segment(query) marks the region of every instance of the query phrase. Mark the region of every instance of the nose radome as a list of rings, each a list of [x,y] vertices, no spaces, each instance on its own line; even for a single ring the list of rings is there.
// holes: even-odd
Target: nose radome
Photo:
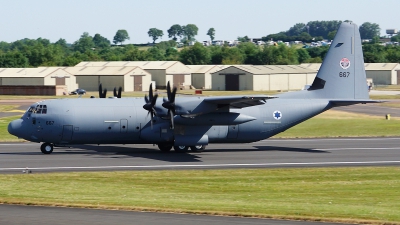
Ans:
[[[8,128],[8,132],[13,135],[18,137],[21,131],[22,123],[23,120],[21,119],[16,119],[18,120],[14,120],[9,123]]]

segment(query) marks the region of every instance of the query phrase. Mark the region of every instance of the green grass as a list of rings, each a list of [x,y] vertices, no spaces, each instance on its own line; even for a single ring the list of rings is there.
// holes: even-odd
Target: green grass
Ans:
[[[16,137],[8,133],[8,129],[7,128],[9,123],[13,120],[21,118],[21,115],[17,116],[7,117],[0,118],[0,142],[19,142],[23,141],[23,139],[19,139]]]
[[[7,112],[12,111],[19,107],[18,105],[0,105],[0,112]]]
[[[399,118],[392,117],[391,120],[386,120],[384,116],[372,116],[360,114],[344,112],[335,110],[329,110],[290,129],[273,137],[282,138],[301,138],[324,137],[377,137],[400,136],[400,122]]]
[[[400,91],[400,85],[376,85],[378,86],[374,87],[374,90],[387,91]]]
[[[354,167],[352,168],[322,168],[266,169],[210,170],[164,171],[99,172],[30,174],[12,175],[0,175],[0,203],[105,208],[116,209],[198,213],[276,218],[343,222],[400,223],[400,167]]]
[[[394,99],[392,100],[399,99],[400,99],[400,95],[370,95],[370,99],[377,100],[387,100]]]

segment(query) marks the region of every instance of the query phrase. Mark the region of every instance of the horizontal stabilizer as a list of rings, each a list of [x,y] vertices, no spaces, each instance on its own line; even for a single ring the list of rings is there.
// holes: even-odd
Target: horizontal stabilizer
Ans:
[[[355,99],[353,100],[349,99],[346,99],[342,100],[330,100],[330,103],[334,104],[336,106],[345,106],[357,104],[375,103],[381,103],[386,101],[379,101],[367,99],[364,100],[360,99]]]

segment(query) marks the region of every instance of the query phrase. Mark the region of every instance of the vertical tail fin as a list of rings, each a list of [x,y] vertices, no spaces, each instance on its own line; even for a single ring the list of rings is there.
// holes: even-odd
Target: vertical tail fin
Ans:
[[[352,23],[343,22],[340,26],[326,56],[312,85],[308,90],[317,98],[338,99],[369,99],[363,56],[360,34],[357,25]]]

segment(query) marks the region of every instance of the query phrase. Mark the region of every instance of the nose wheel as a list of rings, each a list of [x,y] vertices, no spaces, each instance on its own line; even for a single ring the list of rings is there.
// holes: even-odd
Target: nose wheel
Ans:
[[[51,154],[53,151],[53,144],[49,143],[45,142],[47,143],[43,143],[40,148],[42,153],[45,154]]]

